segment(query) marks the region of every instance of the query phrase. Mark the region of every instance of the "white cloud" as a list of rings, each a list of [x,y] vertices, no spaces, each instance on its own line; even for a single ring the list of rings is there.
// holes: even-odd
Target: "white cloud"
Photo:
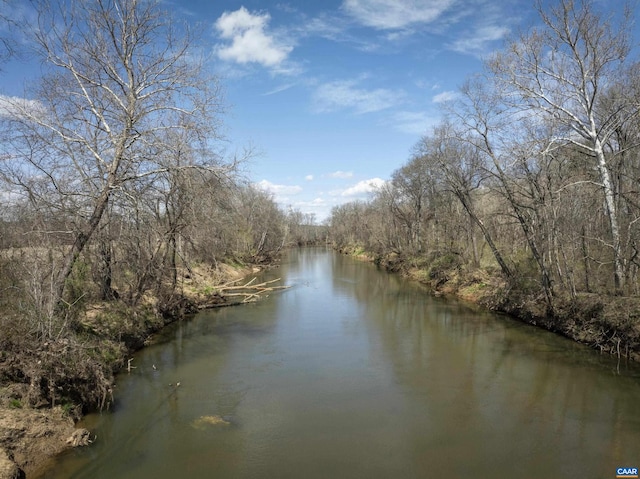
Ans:
[[[300,201],[295,203],[296,208],[297,207],[322,207],[326,205],[328,203],[324,199],[320,197],[317,197],[310,201]]]
[[[341,41],[349,37],[345,30],[344,20],[337,17],[329,17],[325,14],[320,14],[322,15],[314,18],[305,18],[304,21],[297,26],[299,33],[303,36],[316,36],[335,41]]]
[[[266,28],[270,20],[270,14],[251,13],[245,7],[241,8],[233,12],[225,12],[215,23],[215,27],[223,39],[232,41],[231,43],[217,48],[217,55],[223,60],[236,62],[241,64],[252,63],[257,63],[267,67],[276,67],[284,61],[293,48],[278,42],[275,37],[268,34]]]
[[[306,175],[305,178],[306,181],[312,181],[314,178],[314,176],[310,174],[311,175]]]
[[[413,112],[415,111],[399,111],[392,116],[391,122],[391,126],[398,131],[414,135],[422,135],[426,133],[430,126],[436,125],[441,118],[438,116],[433,116],[423,111]]]
[[[29,115],[35,115],[42,116],[45,114],[45,110],[42,104],[36,100],[31,100],[20,97],[0,95],[0,116],[5,117],[11,117]]]
[[[454,99],[459,95],[456,91],[445,91],[436,95],[432,98],[432,102],[435,103],[444,103],[450,101]]]
[[[311,37],[320,37],[334,42],[351,44],[358,50],[368,52],[377,51],[380,47],[378,40],[370,36],[364,36],[356,35],[349,31],[351,24],[349,20],[343,15],[331,14],[324,12],[314,18],[303,17],[300,23],[288,31],[297,34],[300,38]]]
[[[310,201],[300,201],[292,202],[289,206],[306,214],[313,214],[317,223],[322,222],[330,216],[331,208],[337,203],[334,201],[328,201],[320,197],[317,197]]]
[[[462,53],[481,56],[487,52],[490,48],[490,43],[501,40],[509,34],[510,29],[504,26],[494,25],[484,25],[477,28],[470,34],[463,37],[448,45],[449,49]]]
[[[456,0],[344,0],[342,6],[345,11],[363,25],[383,30],[404,28],[414,24],[427,23],[432,23],[436,21],[453,6]]]
[[[385,181],[379,178],[371,178],[373,179],[364,180],[357,183],[353,186],[341,192],[340,195],[344,197],[351,197],[364,196],[369,194],[375,191],[384,185]]]
[[[291,83],[287,84],[281,85],[263,94],[263,96],[268,96],[282,92],[287,90],[295,86],[297,84],[293,83]]]
[[[346,179],[349,178],[353,177],[353,172],[347,172],[339,170],[337,171],[329,174],[328,176],[332,178]]]
[[[370,90],[364,89],[357,86],[359,82],[352,80],[341,81],[330,82],[319,86],[313,94],[313,99],[314,111],[321,113],[325,113],[348,108],[354,109],[359,114],[374,112],[383,110],[394,106],[401,102],[405,93],[381,88]]]
[[[267,180],[262,180],[255,185],[263,190],[271,193],[276,196],[287,195],[295,195],[301,193],[303,190],[301,186],[295,185],[281,185],[272,183]]]

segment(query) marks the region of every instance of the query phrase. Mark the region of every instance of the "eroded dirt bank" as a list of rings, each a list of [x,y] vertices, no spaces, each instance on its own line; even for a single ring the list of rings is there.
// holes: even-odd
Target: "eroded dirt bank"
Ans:
[[[110,377],[105,377],[105,384],[104,405],[108,406],[115,373],[126,366],[126,360],[132,352],[152,342],[154,333],[166,325],[202,308],[233,303],[219,293],[221,285],[243,284],[243,278],[258,272],[260,268],[253,266],[231,266],[219,264],[217,268],[193,268],[183,279],[180,293],[164,301],[151,297],[135,309],[125,308],[122,304],[112,303],[94,304],[87,308],[82,325],[103,342],[92,345],[101,353],[102,366],[113,370]],[[28,478],[37,475],[50,463],[50,459],[70,447],[66,442],[75,429],[74,423],[80,419],[84,405],[58,401],[58,405],[43,403],[34,405],[27,403],[32,385],[25,378],[25,382],[0,382],[0,479]],[[0,372],[11,370],[12,363],[39,359],[29,357],[26,351],[22,358],[7,354],[0,354]],[[62,354],[68,354],[75,344],[68,342],[62,345],[51,345],[52,352],[61,347]],[[69,381],[78,381],[75,377]]]

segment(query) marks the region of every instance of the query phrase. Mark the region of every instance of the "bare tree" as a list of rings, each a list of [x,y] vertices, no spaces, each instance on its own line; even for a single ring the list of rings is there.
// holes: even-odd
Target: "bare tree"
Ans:
[[[126,184],[163,181],[169,171],[198,168],[224,175],[229,169],[210,148],[219,135],[221,96],[217,80],[207,75],[201,62],[193,54],[190,34],[184,25],[177,25],[155,2],[146,0],[73,0],[62,2],[46,1],[36,2],[39,23],[30,31],[38,54],[45,65],[46,73],[33,93],[33,101],[15,101],[10,108],[13,119],[10,144],[7,148],[10,159],[2,165],[2,174],[41,207],[70,216],[69,246],[64,253],[60,270],[54,280],[55,288],[54,302],[59,303],[64,296],[66,282],[79,256],[96,231],[115,193],[126,192]],[[189,150],[189,162],[175,162],[175,155],[157,155],[175,135],[185,141],[181,145]]]
[[[446,188],[450,190],[460,202],[474,224],[478,226],[491,250],[505,277],[509,278],[514,275],[495,243],[492,234],[476,209],[474,196],[481,186],[482,182],[486,177],[486,168],[481,150],[474,145],[472,140],[463,138],[464,133],[456,131],[450,123],[444,123],[435,128],[432,136],[425,136],[417,146],[418,152],[429,159],[440,172]],[[478,263],[476,247],[474,243],[473,248],[475,262]]]
[[[407,231],[407,237],[410,248],[417,252],[423,251],[423,223],[433,216],[433,212],[428,210],[435,194],[433,177],[422,157],[411,158],[407,163],[392,174],[392,185],[395,190],[395,194],[391,196],[393,212],[404,225]]]
[[[520,126],[521,115],[504,103],[503,92],[485,78],[477,77],[465,83],[461,90],[463,96],[452,111],[459,124],[463,134],[462,138],[475,148],[484,158],[485,172],[492,177],[500,192],[507,201],[523,233],[528,246],[541,274],[541,281],[547,304],[551,308],[553,301],[553,292],[551,275],[536,234],[535,223],[531,221],[530,205],[522,202],[522,197],[519,193],[520,186],[513,173],[513,164],[518,161],[516,157],[519,148],[517,131]]]
[[[549,9],[548,13],[543,9],[542,2],[538,2],[538,11],[543,22],[542,28],[535,29],[510,44],[507,50],[495,56],[489,66],[507,97],[514,101],[514,106],[545,116],[564,127],[557,138],[557,142],[574,144],[594,158],[605,202],[610,231],[613,256],[615,289],[619,294],[624,287],[624,272],[618,209],[610,164],[603,147],[621,124],[637,114],[637,107],[622,100],[605,112],[601,108],[601,99],[622,69],[629,51],[630,10],[625,11],[622,19],[605,19],[597,13],[591,0],[560,0],[558,5]]]
[[[15,31],[20,20],[10,13],[15,9],[15,5],[12,5],[13,2],[9,0],[0,0],[0,70],[3,63],[15,56],[17,52],[17,43],[15,36]]]

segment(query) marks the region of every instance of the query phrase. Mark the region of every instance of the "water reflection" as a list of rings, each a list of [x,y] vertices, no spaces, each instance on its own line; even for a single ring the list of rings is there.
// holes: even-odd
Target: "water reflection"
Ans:
[[[634,366],[616,373],[616,362],[556,336],[500,316],[481,312],[456,301],[430,297],[421,287],[324,249],[305,249],[293,252],[280,268],[266,274],[265,279],[280,277],[292,288],[256,304],[204,313],[168,332],[166,341],[137,355],[135,373],[119,378],[116,413],[90,419],[100,438],[94,448],[70,453],[45,478],[100,478],[104,477],[167,478],[182,474],[191,477],[246,478],[250,477],[307,478],[468,477],[491,478],[515,475],[526,478],[577,476],[589,478],[612,477],[616,467],[640,462],[640,374]],[[207,424],[202,418],[218,418],[224,422]]]

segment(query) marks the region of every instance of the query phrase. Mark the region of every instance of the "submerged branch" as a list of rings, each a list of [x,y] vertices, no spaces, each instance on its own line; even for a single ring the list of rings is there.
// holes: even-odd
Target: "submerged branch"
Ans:
[[[233,285],[239,281],[233,281],[219,287],[216,296],[219,301],[205,303],[198,306],[199,309],[207,309],[248,303],[257,301],[261,297],[271,292],[287,289],[291,286],[281,285],[269,286],[281,280],[281,278],[263,282],[258,284],[253,284],[256,280],[255,276],[252,280],[242,285]]]

